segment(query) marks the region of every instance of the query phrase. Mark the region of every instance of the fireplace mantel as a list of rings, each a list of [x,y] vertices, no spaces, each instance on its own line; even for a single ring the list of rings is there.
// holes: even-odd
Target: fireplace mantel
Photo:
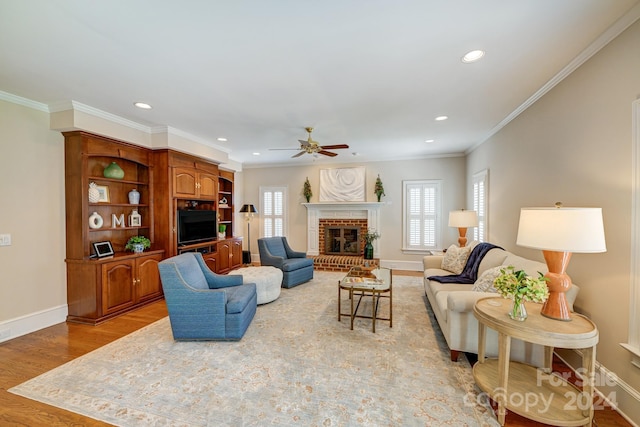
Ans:
[[[380,208],[385,204],[382,202],[323,202],[321,203],[302,203],[307,209],[307,226],[308,230],[307,245],[307,254],[311,256],[316,256],[320,254],[319,241],[319,220],[327,218],[340,218],[367,219],[368,227],[377,231],[380,231]],[[374,249],[374,253],[378,252],[377,240],[373,241]]]

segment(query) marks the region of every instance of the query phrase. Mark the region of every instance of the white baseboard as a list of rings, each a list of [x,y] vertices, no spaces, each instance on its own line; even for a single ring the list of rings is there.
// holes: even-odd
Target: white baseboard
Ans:
[[[400,270],[415,271],[423,271],[424,269],[422,261],[415,261],[393,260],[381,260],[380,263],[381,267],[383,267]]]
[[[61,305],[16,318],[0,322],[0,342],[3,342],[59,323],[65,322],[68,312],[68,305]]]
[[[633,427],[639,427],[640,417],[640,392],[632,387],[621,379],[615,373],[596,361],[595,374],[595,391],[603,400],[616,409],[618,413],[630,423]],[[582,356],[580,350],[556,349],[556,353],[565,364],[575,371],[582,366]]]

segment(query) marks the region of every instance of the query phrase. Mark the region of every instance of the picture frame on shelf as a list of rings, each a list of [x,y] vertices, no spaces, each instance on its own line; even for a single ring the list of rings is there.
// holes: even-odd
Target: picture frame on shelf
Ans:
[[[110,241],[104,241],[100,242],[93,242],[92,244],[94,251],[95,257],[99,259],[104,258],[111,257],[114,255],[114,251],[112,245]]]
[[[110,203],[109,187],[105,185],[96,185],[96,189],[98,190],[99,194],[98,203]]]

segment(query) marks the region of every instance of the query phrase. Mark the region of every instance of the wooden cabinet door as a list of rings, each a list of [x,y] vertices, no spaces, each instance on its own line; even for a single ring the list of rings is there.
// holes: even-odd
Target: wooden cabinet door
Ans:
[[[197,174],[194,169],[182,168],[174,168],[173,175],[173,192],[175,197],[180,197],[195,198],[198,196],[197,179]]]
[[[135,264],[133,260],[123,260],[125,261],[110,262],[102,265],[102,310],[104,315],[120,310],[124,309],[135,304],[134,280],[135,280]]]
[[[137,293],[136,291],[137,302],[141,302],[161,295],[162,290],[158,267],[158,263],[162,260],[162,255],[159,254],[155,255],[150,255],[136,260],[136,270],[137,278],[136,283]]]
[[[217,253],[213,252],[208,252],[210,253],[203,254],[203,258],[206,264],[212,272],[219,272],[218,257]]]
[[[198,173],[198,183],[199,197],[203,199],[214,200],[216,199],[217,181],[218,183],[217,176],[211,174],[205,173]]]
[[[218,265],[218,272],[221,273],[227,272],[230,268],[231,264],[231,260],[232,254],[230,241],[224,241],[218,243],[217,259]]]
[[[242,242],[243,241],[234,239],[232,242],[232,254],[231,269],[236,268],[241,266],[243,261],[242,258]]]

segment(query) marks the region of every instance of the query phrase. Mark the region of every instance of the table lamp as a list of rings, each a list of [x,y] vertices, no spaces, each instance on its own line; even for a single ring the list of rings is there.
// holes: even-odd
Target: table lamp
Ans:
[[[466,234],[469,227],[478,227],[478,217],[476,211],[465,210],[461,210],[451,211],[449,214],[449,218],[448,227],[457,227],[459,231],[459,235],[458,242],[460,247],[464,247],[467,241]]]
[[[244,204],[241,208],[239,212],[245,214],[245,219],[247,222],[247,235],[249,259],[249,263],[251,263],[251,259],[250,238],[250,223],[254,215],[259,213],[253,204]]]
[[[542,250],[549,271],[545,276],[549,290],[549,296],[541,310],[541,314],[552,319],[564,321],[571,320],[565,293],[572,285],[570,277],[565,273],[573,252],[580,253],[592,253],[605,252],[606,248],[601,208],[576,208],[562,207],[562,203],[556,203],[556,207],[542,208],[521,208],[517,240],[517,245]]]

